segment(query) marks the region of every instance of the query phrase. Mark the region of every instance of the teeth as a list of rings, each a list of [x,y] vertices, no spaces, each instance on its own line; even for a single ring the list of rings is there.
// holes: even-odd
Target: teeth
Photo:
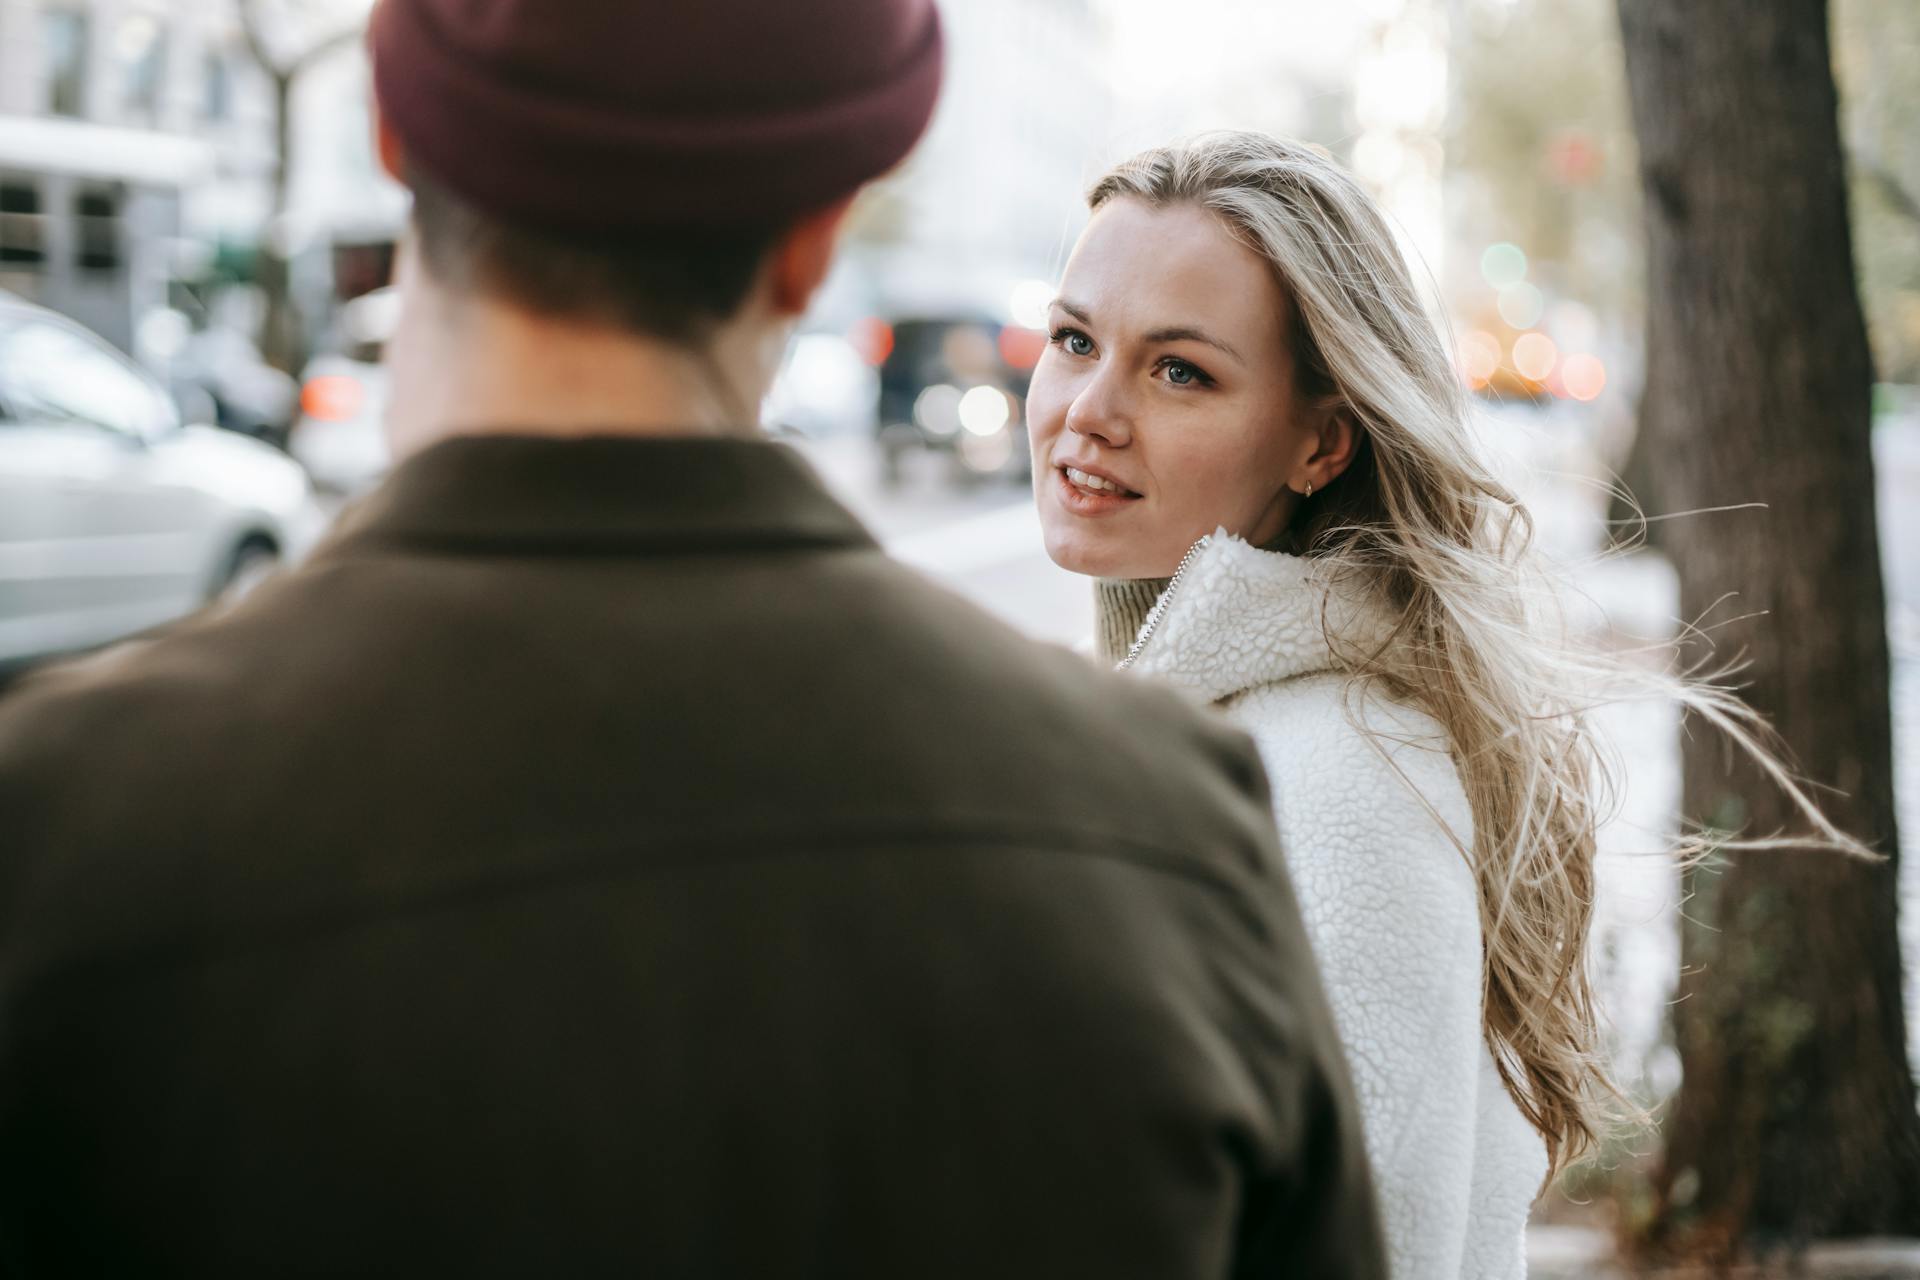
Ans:
[[[1066,475],[1073,484],[1100,491],[1122,494],[1131,492],[1116,484],[1069,466],[1065,468]]]

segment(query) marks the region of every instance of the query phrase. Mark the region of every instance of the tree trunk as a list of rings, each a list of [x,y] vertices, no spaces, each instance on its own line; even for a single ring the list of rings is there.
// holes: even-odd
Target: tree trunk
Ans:
[[[291,173],[291,94],[296,72],[269,70],[274,86],[275,164],[272,177],[269,221],[257,260],[257,275],[264,301],[259,343],[264,360],[275,367],[298,376],[304,352],[304,333],[292,296],[291,264],[284,248]]]
[[[292,98],[294,86],[304,71],[360,37],[358,25],[335,32],[290,61],[277,60],[264,35],[269,13],[259,0],[242,0],[237,14],[250,56],[272,83],[274,98],[275,158],[268,229],[256,261],[256,277],[265,301],[259,343],[266,362],[296,376],[306,355],[306,337],[301,316],[293,299],[292,266],[287,254],[287,219],[292,168]]]
[[[1876,865],[1818,851],[1731,854],[1693,873],[1675,1028],[1685,1077],[1669,1118],[1660,1217],[1648,1241],[1681,1253],[1712,1256],[1832,1236],[1920,1233],[1920,1126],[1906,1050],[1898,941],[1888,653],[1870,446],[1871,361],[1854,275],[1825,0],[1618,0],[1644,190],[1649,253],[1648,379],[1643,412],[1665,505],[1678,511],[1760,501],[1766,509],[1689,517],[1664,530],[1680,578],[1682,616],[1717,619],[1743,619],[1715,633],[1721,655],[1746,655],[1749,700],[1774,721],[1806,776],[1839,789],[1827,806],[1836,823],[1889,855]],[[1802,828],[1776,788],[1707,733],[1690,735],[1684,751],[1684,807],[1695,821],[1756,836]]]

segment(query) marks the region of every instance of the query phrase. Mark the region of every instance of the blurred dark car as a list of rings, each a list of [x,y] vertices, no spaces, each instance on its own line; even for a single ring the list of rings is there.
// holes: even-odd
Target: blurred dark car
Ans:
[[[1025,481],[1031,472],[1024,420],[1025,400],[1033,366],[1045,344],[1045,335],[980,314],[919,315],[870,324],[865,344],[879,356],[879,437],[887,482],[899,483],[911,457],[919,452],[948,458],[960,478],[997,477]]]
[[[171,363],[172,394],[187,420],[202,421],[257,439],[284,451],[298,405],[299,387],[292,377],[268,364],[250,338],[231,329],[216,327],[194,333]]]

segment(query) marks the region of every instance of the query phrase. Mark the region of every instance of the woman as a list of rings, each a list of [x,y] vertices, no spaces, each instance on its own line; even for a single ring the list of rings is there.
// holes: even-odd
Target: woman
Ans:
[[[1091,191],[1092,218],[1067,267],[1027,406],[1039,508],[1049,554],[1065,568],[1097,578],[1103,648],[1124,667],[1184,684],[1219,705],[1255,738],[1269,771],[1282,842],[1361,1097],[1367,1139],[1396,1278],[1521,1276],[1527,1210],[1546,1179],[1593,1139],[1596,1096],[1605,1093],[1586,960],[1597,810],[1606,777],[1580,703],[1592,691],[1651,682],[1758,751],[1749,712],[1716,687],[1610,669],[1547,624],[1531,588],[1528,515],[1474,455],[1461,383],[1378,210],[1345,171],[1307,147],[1252,134],[1223,134],[1144,154],[1119,166]]]

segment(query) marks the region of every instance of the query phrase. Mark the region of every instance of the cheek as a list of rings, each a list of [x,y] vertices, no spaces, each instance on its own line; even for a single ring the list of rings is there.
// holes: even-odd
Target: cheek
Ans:
[[[1072,399],[1072,390],[1069,381],[1049,369],[1049,361],[1043,358],[1032,375],[1025,406],[1027,430],[1036,448],[1043,439],[1049,441],[1060,433]]]
[[[1263,515],[1284,484],[1274,433],[1235,427],[1230,421],[1213,423],[1185,434],[1175,467],[1160,466],[1154,470],[1171,509],[1186,527],[1225,525],[1231,532],[1244,532]]]

